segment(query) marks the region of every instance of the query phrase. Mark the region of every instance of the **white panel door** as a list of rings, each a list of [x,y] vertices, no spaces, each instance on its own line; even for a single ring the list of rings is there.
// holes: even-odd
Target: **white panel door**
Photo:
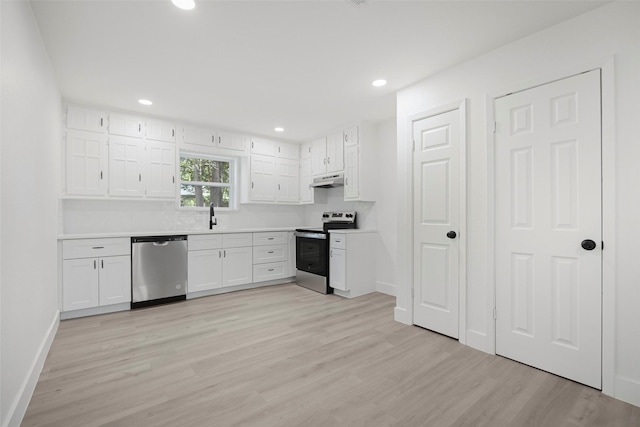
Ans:
[[[324,137],[319,139],[312,142],[312,157],[312,172],[314,176],[319,175],[325,174],[327,169],[326,165],[327,161],[327,152],[326,137]]]
[[[147,119],[145,125],[145,135],[147,139],[169,142],[176,142],[176,127],[174,123],[164,121],[160,120],[155,120]]]
[[[329,278],[331,287],[338,290],[347,291],[346,280],[346,249],[338,249],[332,248],[330,251],[330,265],[329,269],[330,273]]]
[[[197,250],[188,252],[188,292],[194,292],[215,289],[222,287],[222,249],[210,249],[206,250]]]
[[[244,151],[246,148],[249,138],[249,137],[244,135],[226,132],[222,131],[218,133],[218,144],[219,148],[231,149],[232,150]]]
[[[223,287],[233,286],[251,283],[253,278],[253,264],[252,259],[253,251],[253,247],[238,247],[236,248],[229,248],[223,249]]]
[[[345,171],[344,196],[345,200],[352,199],[357,199],[359,196],[359,145],[353,145],[345,148]]]
[[[300,161],[300,181],[299,179],[300,187],[300,202],[304,204],[312,204],[314,201],[314,193],[313,189],[309,185],[313,183],[312,165],[311,167],[312,158],[307,158]]]
[[[259,155],[251,155],[251,178],[250,199],[253,201],[272,202],[276,202],[276,192],[275,159],[274,157]]]
[[[111,137],[109,143],[109,194],[115,196],[140,196],[144,194],[144,188],[142,183],[142,179],[144,155],[144,146],[142,141],[138,139],[119,137]]]
[[[89,132],[70,130],[67,133],[66,156],[66,190],[67,194],[81,195],[106,195],[107,191],[107,168],[108,160],[107,135]]]
[[[496,241],[496,353],[596,388],[601,388],[601,184],[600,75],[598,70],[500,98],[496,102]],[[587,240],[595,242],[591,249]]]
[[[69,311],[88,308],[97,307],[99,303],[98,278],[98,258],[87,258],[85,259],[72,259],[63,261],[63,311]]]
[[[414,262],[414,324],[456,338],[459,330],[459,240],[457,236],[460,226],[459,201],[460,193],[459,166],[460,162],[459,149],[459,110],[449,112],[415,121],[413,125],[413,138],[415,143],[414,166],[414,247],[413,252]]]
[[[148,141],[147,146],[147,172],[146,185],[148,197],[167,198],[171,198],[175,197],[175,187],[176,159],[175,144],[163,142]]]
[[[109,119],[109,133],[113,135],[117,135],[135,137],[141,137],[144,135],[143,120],[139,117],[127,115],[125,114],[111,113]]]
[[[297,203],[299,200],[299,160],[279,159],[276,159],[277,183],[277,188],[276,199],[278,202],[291,203]]]
[[[326,153],[326,171],[327,173],[344,171],[344,152],[343,133],[339,132],[327,136]]]
[[[107,127],[107,114],[105,111],[70,105],[67,108],[67,128],[71,129],[84,130],[94,132],[104,133]]]
[[[122,303],[131,301],[131,256],[115,256],[113,257],[105,257],[99,259],[99,302],[100,306]]]

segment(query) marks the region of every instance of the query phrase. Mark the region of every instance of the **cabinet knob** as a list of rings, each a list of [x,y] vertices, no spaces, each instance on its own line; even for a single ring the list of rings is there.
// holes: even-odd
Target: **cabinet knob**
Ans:
[[[457,235],[455,231],[449,231],[446,235],[447,237],[451,239],[455,239]]]

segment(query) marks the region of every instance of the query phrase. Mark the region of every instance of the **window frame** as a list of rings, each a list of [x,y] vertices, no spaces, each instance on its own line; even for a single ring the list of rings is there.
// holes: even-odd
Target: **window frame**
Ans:
[[[176,205],[177,209],[191,212],[200,211],[208,211],[210,207],[182,206],[181,202],[182,196],[181,191],[182,185],[190,185],[212,187],[229,188],[229,207],[215,207],[216,212],[225,212],[237,210],[239,191],[239,185],[237,172],[238,170],[238,159],[234,157],[212,154],[186,150],[179,150],[177,166],[179,179],[177,183],[178,185],[176,196]],[[229,163],[229,183],[215,183],[203,181],[183,181],[181,178],[181,159],[186,158],[205,160],[225,162]]]

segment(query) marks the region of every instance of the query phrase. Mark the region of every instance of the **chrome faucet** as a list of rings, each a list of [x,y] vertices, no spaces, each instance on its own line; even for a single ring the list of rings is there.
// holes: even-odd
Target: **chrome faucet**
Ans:
[[[209,227],[210,231],[214,227],[212,226],[217,225],[217,218],[215,218],[214,205],[213,201],[211,204],[210,202],[210,210],[209,214],[210,216]]]

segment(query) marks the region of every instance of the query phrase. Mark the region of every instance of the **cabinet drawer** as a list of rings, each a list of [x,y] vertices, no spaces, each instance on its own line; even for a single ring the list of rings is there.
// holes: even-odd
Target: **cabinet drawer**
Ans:
[[[80,239],[64,240],[62,244],[63,248],[63,259],[72,259],[123,255],[130,255],[131,251],[131,242],[130,238],[107,238],[105,239]]]
[[[346,249],[346,236],[345,234],[341,234],[331,233],[330,236],[330,246],[331,248],[342,249]]]
[[[287,232],[262,232],[260,233],[253,233],[253,246],[276,245],[287,244]]]
[[[254,265],[253,268],[253,281],[256,282],[285,278],[286,264],[285,262],[275,262],[273,263],[269,263]]]
[[[261,246],[253,247],[253,263],[257,264],[286,261],[287,259],[287,245],[273,245],[269,246]]]
[[[188,251],[197,250],[218,249],[222,248],[223,241],[223,237],[219,234],[215,235],[188,235]]]
[[[252,246],[252,233],[234,233],[230,234],[223,234],[223,247],[226,248],[243,247],[248,246]]]

